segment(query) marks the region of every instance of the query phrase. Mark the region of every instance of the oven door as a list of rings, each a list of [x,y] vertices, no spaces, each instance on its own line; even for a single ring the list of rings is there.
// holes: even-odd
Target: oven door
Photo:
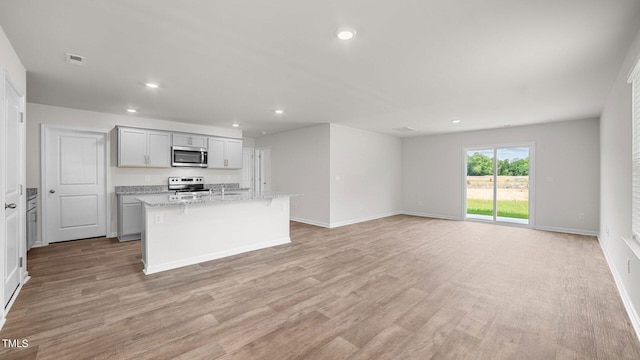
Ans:
[[[177,167],[207,167],[207,150],[203,148],[191,148],[187,147],[173,146],[172,149],[172,166]]]

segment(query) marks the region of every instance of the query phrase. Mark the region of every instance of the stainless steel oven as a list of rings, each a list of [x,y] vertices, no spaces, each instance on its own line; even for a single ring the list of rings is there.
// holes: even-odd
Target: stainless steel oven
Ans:
[[[206,148],[198,148],[179,146],[172,146],[171,157],[172,155],[172,167],[200,167],[204,168],[208,166],[208,156]]]

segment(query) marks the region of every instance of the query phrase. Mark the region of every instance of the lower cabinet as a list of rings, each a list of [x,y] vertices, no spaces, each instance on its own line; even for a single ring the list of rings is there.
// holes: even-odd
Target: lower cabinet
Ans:
[[[118,195],[118,237],[119,241],[125,241],[141,239],[141,234],[143,225],[142,212],[142,204],[134,198],[138,195]]]

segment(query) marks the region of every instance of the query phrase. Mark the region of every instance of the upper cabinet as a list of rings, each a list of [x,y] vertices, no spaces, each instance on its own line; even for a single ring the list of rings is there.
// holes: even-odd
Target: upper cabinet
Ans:
[[[208,144],[207,137],[203,136],[187,134],[178,134],[174,133],[172,143],[173,146],[182,146],[198,148],[207,148]]]
[[[160,131],[130,128],[118,127],[118,167],[145,167],[168,168],[171,166],[171,133]]]
[[[242,147],[243,141],[239,139],[220,138],[210,137],[208,140],[208,168],[227,169],[241,169],[243,164]]]
[[[124,127],[118,126],[118,167],[144,167],[171,168],[171,146],[179,146],[208,149],[208,159],[207,164],[208,168],[221,169],[241,169],[243,164],[243,139],[212,137],[205,135],[178,133],[174,133],[166,131]]]

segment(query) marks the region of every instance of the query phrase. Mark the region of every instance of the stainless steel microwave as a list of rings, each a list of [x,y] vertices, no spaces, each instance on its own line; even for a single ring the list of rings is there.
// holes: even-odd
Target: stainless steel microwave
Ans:
[[[208,158],[207,149],[203,148],[198,148],[179,146],[172,146],[171,157],[172,155],[172,167],[200,167],[204,168],[208,167]]]

